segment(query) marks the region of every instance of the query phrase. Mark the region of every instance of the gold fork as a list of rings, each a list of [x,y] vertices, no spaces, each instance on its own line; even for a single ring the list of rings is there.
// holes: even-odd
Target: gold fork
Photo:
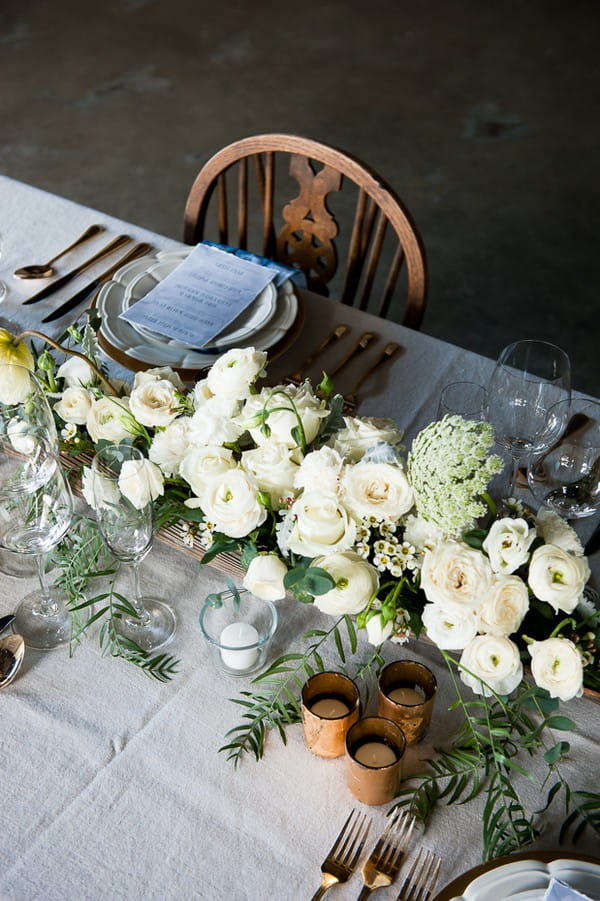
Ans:
[[[403,813],[395,822],[387,825],[371,854],[362,869],[364,885],[356,901],[364,901],[375,889],[391,885],[399,872],[405,849],[410,839],[414,825],[414,819]]]
[[[431,851],[420,849],[412,863],[396,901],[428,901],[436,885],[441,865],[441,859]]]
[[[322,877],[321,885],[310,901],[319,901],[329,888],[335,884],[346,882],[354,871],[370,828],[371,822],[366,813],[360,814],[354,808],[349,815],[326,858],[321,865]]]

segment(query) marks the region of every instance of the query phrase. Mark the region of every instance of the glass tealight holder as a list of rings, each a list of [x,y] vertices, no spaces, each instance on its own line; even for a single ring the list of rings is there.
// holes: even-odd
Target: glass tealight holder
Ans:
[[[346,734],[350,728],[360,718],[361,706],[359,691],[355,683],[348,677],[340,673],[327,671],[313,675],[303,686],[301,697],[301,705],[304,743],[314,755],[326,758],[336,758],[344,755]]]
[[[399,792],[402,780],[404,755],[406,747],[406,740],[402,730],[397,724],[386,718],[377,716],[363,718],[353,725],[346,735],[347,785],[354,797],[362,803],[376,806],[390,802]]]
[[[430,723],[437,689],[437,683],[434,675],[428,667],[416,661],[403,660],[390,663],[382,671],[379,679],[378,700],[378,714],[391,720],[398,724],[404,732],[408,745],[417,744],[424,736]]]
[[[276,608],[272,602],[263,600],[242,589],[238,595],[213,596],[207,599],[199,614],[199,623],[200,629],[209,646],[216,666],[224,672],[233,677],[247,676],[263,668],[266,662],[271,642],[276,631],[278,620]]]

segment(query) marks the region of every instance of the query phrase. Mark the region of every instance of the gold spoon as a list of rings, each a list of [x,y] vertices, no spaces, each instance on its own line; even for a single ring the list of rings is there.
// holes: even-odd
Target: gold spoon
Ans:
[[[23,637],[17,634],[13,634],[4,639],[0,640],[0,689],[8,685],[15,678],[24,658],[25,650],[25,643]]]
[[[27,279],[48,278],[55,272],[51,264],[74,249],[93,237],[105,231],[105,227],[97,224],[91,226],[84,232],[71,244],[57,254],[45,264],[29,264],[14,271],[14,276],[21,279]]]

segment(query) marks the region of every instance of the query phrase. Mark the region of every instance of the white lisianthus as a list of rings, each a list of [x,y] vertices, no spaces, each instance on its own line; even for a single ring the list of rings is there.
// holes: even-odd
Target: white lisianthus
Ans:
[[[426,552],[421,571],[421,585],[428,600],[438,604],[449,613],[461,614],[465,610],[475,610],[490,590],[494,580],[494,576],[487,557],[479,551],[459,542],[450,540]]]
[[[324,613],[335,616],[358,614],[365,609],[371,597],[379,586],[379,577],[376,569],[352,550],[316,558],[312,564],[323,569],[332,576],[336,585],[324,594],[315,596],[314,601],[315,606]]]
[[[478,635],[465,648],[460,659],[460,674],[462,681],[470,687],[474,693],[489,696],[494,692],[501,695],[508,695],[518,686],[522,679],[523,669],[517,645],[507,637],[490,635]]]
[[[449,650],[462,650],[476,636],[478,623],[476,613],[472,610],[465,610],[458,613],[454,612],[450,613],[445,611],[439,604],[429,603],[423,608],[422,621],[428,636],[439,648]]]
[[[323,447],[318,450],[309,452],[301,462],[296,474],[294,484],[296,488],[312,489],[317,484],[320,490],[327,494],[337,494],[339,486],[339,480],[344,461],[337,452],[329,447]]]
[[[152,379],[146,381],[133,389],[130,396],[130,408],[137,421],[147,427],[165,427],[171,423],[177,415],[177,410],[179,403],[177,396],[177,390],[169,380],[165,379],[160,380]]]
[[[546,543],[560,548],[577,556],[583,556],[584,550],[578,535],[572,527],[554,511],[541,507],[536,516],[537,533]]]
[[[290,509],[289,514],[293,521],[292,529],[287,539],[287,548],[282,548],[284,552],[288,549],[303,556],[312,557],[319,554],[338,552],[349,549],[354,543],[357,527],[356,522],[334,496],[325,496],[318,490],[305,493],[295,501]]]
[[[86,420],[86,428],[94,444],[103,439],[113,443],[117,443],[131,435],[131,415],[129,411],[129,399],[104,396],[93,401]]]
[[[529,594],[526,584],[517,576],[511,575],[497,578],[493,584],[490,594],[488,594],[479,610],[479,631],[490,634],[507,636],[515,632],[519,627],[529,608]]]
[[[283,581],[288,570],[283,560],[275,554],[256,555],[251,561],[243,581],[244,587],[253,594],[264,600],[274,601],[284,599],[286,592]]]
[[[168,381],[178,392],[185,392],[185,386],[179,375],[170,367],[163,366],[137,372],[134,377],[133,386],[134,390],[147,384],[152,382],[163,381]]]
[[[179,466],[179,474],[191,487],[197,497],[202,498],[207,485],[215,478],[229,470],[236,469],[236,464],[231,450],[217,445],[207,445],[203,447],[190,447],[186,452]]]
[[[421,517],[410,514],[406,520],[404,532],[405,541],[412,545],[419,551],[431,550],[444,539],[443,533],[437,526]]]
[[[237,402],[226,399],[226,410],[221,403],[212,403],[218,399],[214,398],[208,401],[196,409],[190,420],[189,427],[189,441],[191,445],[214,445],[235,443],[243,432],[245,427],[234,417],[237,410]]]
[[[127,460],[123,462],[118,480],[118,484],[122,494],[137,509],[141,509],[164,493],[164,482],[162,474],[158,466],[148,459],[144,459],[141,463],[135,460]]]
[[[366,624],[367,637],[370,644],[378,647],[392,635],[394,626],[393,621],[389,621],[384,624],[381,613],[377,613],[369,618]]]
[[[538,686],[547,690],[551,697],[566,701],[583,694],[583,667],[581,655],[576,646],[569,640],[555,637],[540,641],[534,641],[527,647],[531,657],[531,668],[534,679]]]
[[[78,357],[72,356],[58,367],[56,376],[63,379],[68,387],[86,387],[94,384],[96,380],[96,376],[86,361]]]
[[[359,462],[355,465],[345,467],[342,475],[341,486],[341,495],[345,505],[353,515],[359,519],[375,516],[379,520],[388,519],[397,520],[411,509],[413,502],[413,493],[402,467],[386,463]]]
[[[251,387],[263,371],[267,358],[265,353],[251,348],[232,349],[223,354],[213,365],[209,371],[206,381],[208,387],[214,395],[227,397],[231,399],[242,400],[249,397]]]
[[[536,536],[535,528],[530,529],[526,520],[519,518],[514,519],[507,517],[495,521],[483,543],[483,548],[488,555],[492,569],[497,573],[511,574],[527,561],[529,554],[529,549]]]
[[[254,395],[247,400],[242,416],[244,426],[248,428],[255,443],[259,445],[272,441],[295,449],[298,444],[292,433],[301,423],[306,443],[310,444],[317,435],[322,422],[329,414],[328,406],[313,393],[308,383],[304,383],[298,387],[291,385],[263,389],[260,394]],[[268,411],[266,422],[266,435],[261,427],[264,411]]]
[[[576,556],[554,545],[546,544],[534,550],[529,566],[528,582],[532,591],[539,600],[549,603],[556,612],[572,613],[582,596],[585,585],[590,576],[590,569],[587,559],[581,556]]]
[[[86,388],[74,386],[68,387],[64,390],[60,399],[53,408],[60,417],[66,422],[73,423],[77,425],[85,425],[92,405],[92,397],[90,393]]]
[[[378,444],[385,443],[400,449],[403,433],[392,420],[388,419],[369,417],[360,418],[356,417],[344,417],[345,428],[337,432],[333,437],[330,444],[347,462],[352,463],[358,462],[367,452]]]
[[[295,497],[294,482],[298,466],[291,458],[291,450],[283,445],[269,443],[242,453],[240,465],[254,477],[261,491],[270,493],[272,508],[276,509],[285,504],[287,499]]]
[[[168,477],[179,475],[181,463],[189,448],[189,417],[182,416],[175,419],[163,430],[156,432],[149,449],[149,458],[159,466],[164,475]]]
[[[207,519],[215,524],[215,530],[233,538],[243,537],[263,523],[267,514],[266,508],[259,502],[258,495],[259,490],[253,478],[239,468],[227,470],[207,483],[202,495],[202,508]]]

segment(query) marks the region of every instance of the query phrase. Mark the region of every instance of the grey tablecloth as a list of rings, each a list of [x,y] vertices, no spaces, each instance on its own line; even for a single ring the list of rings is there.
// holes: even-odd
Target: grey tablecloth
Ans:
[[[346,787],[344,760],[325,761],[311,755],[304,746],[299,725],[289,728],[286,748],[272,735],[261,763],[248,758],[236,771],[218,751],[227,730],[240,722],[240,708],[228,700],[250,686],[246,680],[232,680],[215,669],[197,628],[197,615],[204,596],[225,582],[217,570],[200,566],[189,557],[157,543],[143,566],[144,587],[169,599],[178,613],[178,631],[171,651],[181,658],[181,672],[170,684],[155,683],[127,663],[102,657],[93,635],[69,658],[65,650],[46,653],[28,652],[20,677],[0,695],[0,765],[3,812],[0,834],[0,897],[12,901],[95,899],[142,901],[161,898],[294,901],[310,897],[318,885],[320,863],[350,809],[356,804]],[[368,383],[360,413],[393,416],[411,435],[435,416],[441,385],[458,378],[485,379],[491,362],[441,342],[309,296],[303,338],[272,370],[272,378],[290,371],[336,322],[350,322],[355,340],[366,328],[376,330],[384,340],[398,340],[405,349],[395,362]],[[126,232],[165,248],[175,243],[12,180],[0,177],[0,228],[6,241],[0,274],[11,286],[0,314],[24,325],[20,300],[33,290],[15,282],[10,274],[18,264],[44,259],[95,220],[106,224],[110,233]],[[463,807],[441,808],[419,842],[440,852],[444,859],[440,886],[481,860],[481,800]],[[432,726],[426,741],[408,752],[407,771],[414,771],[453,731],[456,715],[448,712],[453,692],[435,649],[414,641],[402,649],[386,647],[389,658],[401,654],[428,662],[441,684]],[[597,790],[600,706],[581,698],[564,706],[579,726],[568,768],[574,787]],[[304,629],[326,622],[315,610],[288,600],[282,603],[274,654],[295,648]],[[11,611],[34,582],[0,574],[0,614]],[[346,885],[332,890],[340,901],[357,897],[362,882],[358,874]],[[538,848],[557,848],[557,823],[551,823]],[[375,836],[385,823],[387,807],[371,808]],[[597,838],[587,834],[576,849],[597,854]],[[542,805],[539,788],[525,785],[524,793],[534,807]],[[360,370],[345,372],[338,386],[347,391]],[[392,888],[377,893],[382,900],[397,897]]]

